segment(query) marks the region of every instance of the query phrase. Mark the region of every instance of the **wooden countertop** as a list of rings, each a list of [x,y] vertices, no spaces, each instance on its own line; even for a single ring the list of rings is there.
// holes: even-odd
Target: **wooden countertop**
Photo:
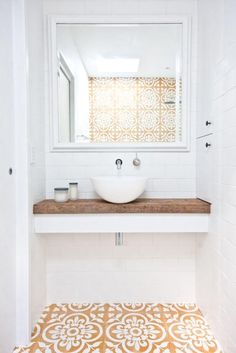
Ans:
[[[76,201],[69,201],[61,203],[58,203],[53,200],[48,199],[37,203],[33,206],[33,214],[82,214],[127,213],[184,213],[197,214],[201,213],[210,214],[210,203],[197,199],[151,199],[145,198],[147,199],[138,199],[130,203],[124,204],[112,204],[100,199],[79,199]]]

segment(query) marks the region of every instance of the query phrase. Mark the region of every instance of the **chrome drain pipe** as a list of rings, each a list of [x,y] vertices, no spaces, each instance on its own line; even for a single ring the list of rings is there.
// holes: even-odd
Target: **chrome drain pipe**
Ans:
[[[118,246],[122,246],[123,244],[123,232],[116,232],[115,235],[115,245]]]

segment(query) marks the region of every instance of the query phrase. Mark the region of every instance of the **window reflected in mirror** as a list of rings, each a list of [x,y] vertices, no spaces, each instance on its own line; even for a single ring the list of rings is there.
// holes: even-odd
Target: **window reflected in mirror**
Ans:
[[[58,59],[59,62],[57,75],[58,79],[57,81],[58,87],[58,108],[59,132],[59,141],[63,143],[74,142],[75,140],[74,122],[75,118],[74,111],[74,77],[66,62],[61,53],[60,52]]]
[[[58,66],[57,93],[58,139],[59,143],[177,143],[181,142],[183,133],[182,124],[183,119],[182,114],[182,24],[97,25],[77,24],[57,24],[57,48]]]

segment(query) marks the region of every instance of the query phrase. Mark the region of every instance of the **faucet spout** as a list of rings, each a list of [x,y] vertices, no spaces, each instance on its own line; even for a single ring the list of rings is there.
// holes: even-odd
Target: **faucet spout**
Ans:
[[[123,163],[124,162],[120,159],[117,159],[115,162],[116,165],[118,170],[120,170]]]

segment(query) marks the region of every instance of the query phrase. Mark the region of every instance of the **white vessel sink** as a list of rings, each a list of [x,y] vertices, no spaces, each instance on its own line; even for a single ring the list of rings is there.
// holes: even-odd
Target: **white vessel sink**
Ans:
[[[91,179],[96,192],[101,198],[109,202],[114,203],[127,203],[132,201],[139,197],[143,193],[145,189],[147,178],[138,176],[100,176],[96,177],[92,177]]]

